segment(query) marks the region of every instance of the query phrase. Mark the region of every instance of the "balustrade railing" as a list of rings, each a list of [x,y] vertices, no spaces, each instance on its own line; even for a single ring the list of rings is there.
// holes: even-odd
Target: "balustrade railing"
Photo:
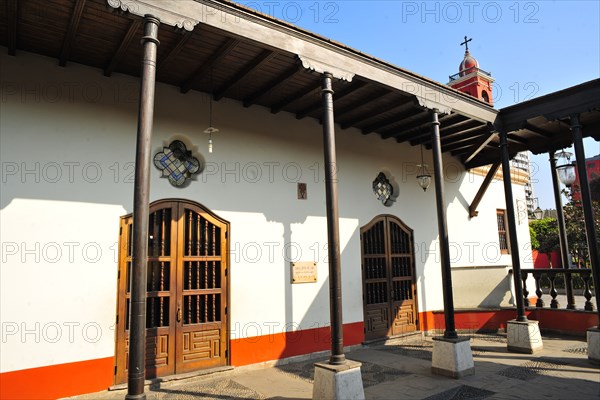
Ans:
[[[561,307],[557,298],[559,294],[559,290],[564,290],[567,297],[567,304],[565,308],[570,309],[576,309],[574,295],[582,295],[585,299],[584,310],[589,311],[594,311],[594,306],[591,300],[594,295],[593,290],[596,291],[593,287],[592,272],[590,269],[521,269],[521,278],[523,285],[523,293],[524,301],[526,306],[533,306],[533,304],[529,304],[529,292],[526,282],[530,273],[535,278],[535,293],[537,297],[534,306],[540,308],[545,307],[545,303],[543,297],[546,293],[550,295],[550,308],[557,309]]]

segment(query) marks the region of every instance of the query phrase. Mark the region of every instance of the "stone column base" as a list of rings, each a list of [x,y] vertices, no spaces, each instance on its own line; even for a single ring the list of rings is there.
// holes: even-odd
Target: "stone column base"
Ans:
[[[507,347],[509,351],[531,354],[535,353],[543,349],[543,343],[537,320],[522,321],[512,320],[507,322]]]
[[[474,374],[474,364],[470,344],[470,339],[466,337],[460,337],[455,339],[437,338],[433,338],[432,373],[457,378]]]
[[[364,400],[365,397],[360,367],[361,363],[355,361],[347,360],[343,365],[332,365],[325,362],[315,364],[315,372],[312,399],[317,400]]]
[[[588,359],[595,364],[600,364],[600,326],[596,326],[588,329],[587,332]]]

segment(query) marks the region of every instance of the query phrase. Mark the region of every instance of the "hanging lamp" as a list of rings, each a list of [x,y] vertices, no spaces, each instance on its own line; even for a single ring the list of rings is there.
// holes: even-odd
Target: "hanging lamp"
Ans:
[[[421,145],[421,164],[418,164],[419,169],[419,173],[416,177],[419,185],[423,190],[425,192],[429,186],[431,182],[431,174],[428,172],[426,163],[425,165],[424,163],[423,152],[423,145]]]

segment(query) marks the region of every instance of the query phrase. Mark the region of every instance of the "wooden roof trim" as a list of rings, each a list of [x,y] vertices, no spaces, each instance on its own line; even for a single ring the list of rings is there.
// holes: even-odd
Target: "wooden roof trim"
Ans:
[[[7,0],[6,4],[6,8],[8,23],[7,30],[8,28],[7,36],[8,34],[8,54],[14,56],[16,53],[17,38],[18,24],[18,0]]]
[[[488,135],[484,135],[480,140],[467,150],[468,156],[464,159],[463,163],[467,163],[477,156],[481,151],[485,149],[486,146],[497,137],[497,132],[493,132]]]
[[[477,126],[481,124],[476,121],[474,121],[460,114],[448,114],[442,116],[439,118],[440,126],[440,134],[442,138],[456,132],[460,132],[461,129],[455,129],[459,126],[464,125],[465,122],[471,122],[473,126]],[[430,129],[424,129],[414,135],[414,137],[410,140],[410,144],[414,146],[417,145],[421,145],[430,141],[431,140],[430,133]]]
[[[535,135],[545,138],[549,138],[554,137],[552,133],[536,127],[529,123],[525,123],[523,128],[529,131]]]
[[[416,116],[422,113],[423,109],[415,108],[414,107],[400,113],[384,119],[378,122],[371,124],[367,126],[362,129],[362,134],[366,135],[372,132],[379,131],[379,130],[397,123],[402,120]]]
[[[336,103],[342,99],[356,92],[357,91],[368,87],[367,82],[359,80],[355,80],[353,84],[347,87],[342,90],[337,92],[334,96],[334,103]],[[322,108],[322,104],[319,100],[301,110],[296,114],[296,119],[302,119],[315,112]]]
[[[421,127],[426,124],[427,128],[431,126],[430,122],[431,118],[428,113],[421,109],[419,114],[415,116],[417,119],[413,121],[403,123],[399,125],[391,127],[389,131],[383,130],[380,131],[382,138],[386,139],[394,137],[398,142],[401,142],[407,140],[415,134],[414,130]]]
[[[443,141],[445,140],[442,137],[442,152],[453,151],[461,148],[470,147],[475,144],[481,140],[479,135],[489,132],[489,127],[486,125],[481,125],[464,131],[459,135],[454,137],[450,140]]]
[[[131,22],[127,32],[124,37],[119,47],[112,57],[110,61],[106,67],[104,71],[104,76],[110,77],[121,61],[126,54],[131,43],[136,37],[136,35],[141,26],[142,21],[138,19],[131,20]]]
[[[343,107],[339,107],[334,110],[336,120],[343,118],[343,116],[360,108],[367,104],[377,100],[391,93],[389,89],[383,88],[378,88],[377,91],[366,97],[362,97]],[[370,86],[366,85],[359,89],[368,89]]]
[[[162,70],[163,72],[166,68],[181,52],[190,38],[192,37],[194,32],[186,30],[178,42],[171,50],[167,56],[159,62],[157,69],[157,73],[159,76]]]
[[[436,108],[445,113],[454,110],[470,117],[486,122],[493,122],[497,117],[498,111],[482,101],[442,84],[404,70],[336,43],[287,25],[277,20],[257,13],[230,2],[212,0],[180,1],[168,3],[168,10],[165,9],[165,2],[160,0],[143,0],[144,9],[156,9],[165,14],[179,25],[192,26],[199,20],[206,25],[229,32],[232,36],[247,38],[268,48],[278,49],[302,57],[306,57],[345,70],[400,91],[416,96],[422,107]],[[140,4],[140,0],[130,0],[132,8]],[[117,0],[106,0],[113,4]],[[122,0],[117,1],[122,4]]]
[[[202,75],[206,72],[206,70],[213,67],[213,65],[219,61],[231,52],[241,41],[238,39],[228,38],[222,46],[207,59],[189,76],[184,80],[180,86],[181,93],[186,93],[190,91],[195,81]]]
[[[275,78],[259,89],[245,98],[243,101],[243,107],[249,107],[255,103],[259,99],[268,93],[272,91],[284,83],[298,74],[303,73],[303,70],[299,69],[297,65],[295,65]]]
[[[275,114],[283,110],[283,108],[312,94],[316,91],[320,89],[322,85],[320,81],[313,85],[303,88],[288,96],[283,99],[275,104],[275,105],[271,107],[271,113]]]
[[[265,50],[259,54],[259,55],[249,62],[237,73],[217,90],[215,91],[214,98],[217,101],[223,98],[226,93],[238,84],[244,79],[274,58],[278,53],[269,50]]]
[[[586,112],[595,109],[600,109],[600,79],[595,79],[572,87],[501,109],[499,117],[505,130],[508,132],[521,130],[524,122],[536,117],[542,116],[549,120],[565,118],[569,117],[573,114]]]
[[[72,46],[74,42],[81,19],[83,12],[85,6],[86,0],[77,0],[75,4],[67,30],[63,43],[59,58],[59,65],[63,67],[66,66],[67,61],[68,61]]]
[[[368,109],[356,116],[347,121],[340,121],[344,118],[338,118],[342,129],[347,129],[351,127],[366,121],[373,119],[382,114],[392,111],[396,109],[404,108],[408,105],[414,103],[414,99],[411,97],[405,97],[407,98],[402,98],[398,101],[389,101],[384,105],[376,109],[375,111]],[[389,96],[395,94],[394,92],[390,92],[383,96]],[[368,104],[368,99],[362,104],[364,105]]]

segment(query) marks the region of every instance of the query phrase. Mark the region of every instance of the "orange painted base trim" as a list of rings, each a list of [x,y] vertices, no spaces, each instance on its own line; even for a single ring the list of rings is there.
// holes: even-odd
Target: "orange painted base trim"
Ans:
[[[598,318],[597,313],[593,312],[578,311],[561,309],[527,309],[525,313],[528,319],[539,321],[540,330],[550,330],[567,334],[580,335],[585,335],[587,329],[598,324]],[[516,309],[498,309],[496,310],[455,310],[455,326],[457,330],[470,331],[493,331],[506,329],[506,322],[516,318]],[[445,329],[444,311],[429,311],[420,313],[420,331],[441,330]]]
[[[53,399],[104,390],[113,384],[114,357],[106,358],[27,369],[8,372],[0,374],[0,396],[1,400],[25,399],[29,400],[48,399]]]
[[[231,366],[242,366],[267,361],[281,359],[330,349],[330,327],[279,333],[231,340],[230,345],[231,353]],[[343,325],[344,346],[360,344],[364,338],[364,322],[357,322]]]

